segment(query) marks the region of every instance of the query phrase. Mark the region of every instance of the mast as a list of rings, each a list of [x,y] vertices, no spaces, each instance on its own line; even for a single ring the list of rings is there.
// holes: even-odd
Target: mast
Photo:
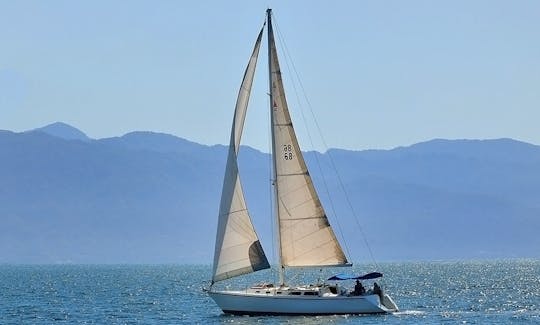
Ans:
[[[267,11],[268,55],[269,79],[270,109],[271,136],[272,140],[272,151],[273,173],[273,178],[272,182],[274,191],[274,214],[276,225],[278,261],[279,284],[284,286],[284,267],[282,263],[281,248],[280,229],[278,185],[277,180],[277,169],[276,160],[277,154],[275,138],[274,123],[274,110],[273,108],[274,98],[272,80],[272,75],[274,71],[272,56],[272,49],[274,41],[273,29],[271,19],[272,10],[268,7]]]

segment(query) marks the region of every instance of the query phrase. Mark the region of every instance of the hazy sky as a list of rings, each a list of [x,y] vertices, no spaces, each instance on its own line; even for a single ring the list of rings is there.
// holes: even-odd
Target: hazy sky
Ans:
[[[275,20],[298,72],[328,146],[353,149],[388,148],[436,138],[489,138],[510,137],[540,145],[540,1],[145,1],[23,1],[0,0],[0,129],[22,131],[58,121],[69,123],[95,138],[117,136],[135,130],[166,132],[205,144],[227,143],[235,100],[243,72],[268,5],[274,9]],[[243,143],[268,152],[266,44],[261,52]],[[304,149],[311,149],[282,48],[278,48],[292,115]],[[316,135],[312,120],[307,118],[308,129]],[[309,106],[301,105],[306,117],[310,117]],[[315,149],[323,149],[318,138],[314,137]]]

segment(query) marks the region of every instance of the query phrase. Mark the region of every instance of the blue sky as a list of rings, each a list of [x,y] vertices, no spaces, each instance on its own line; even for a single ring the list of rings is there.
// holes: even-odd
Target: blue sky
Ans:
[[[206,144],[227,143],[237,90],[257,33],[262,24],[266,7],[273,7],[277,26],[281,32],[328,146],[351,149],[390,148],[436,138],[473,138],[477,139],[509,137],[540,145],[540,1],[185,1],[0,1],[0,129],[23,131],[57,121],[69,123],[95,138],[116,136],[135,130],[165,132]],[[243,143],[268,152],[266,47],[261,52]],[[307,130],[316,135],[308,104],[299,105],[281,49],[282,67],[295,126],[305,149],[311,149],[301,113],[306,117]],[[325,150],[320,139],[314,135],[314,149]]]

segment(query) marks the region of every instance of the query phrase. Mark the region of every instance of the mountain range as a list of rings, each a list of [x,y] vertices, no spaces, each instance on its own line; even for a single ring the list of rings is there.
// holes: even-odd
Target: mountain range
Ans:
[[[63,123],[56,123],[25,132],[0,131],[0,263],[212,263],[219,202],[227,150],[223,145],[206,146],[171,135],[151,132],[131,132],[120,137],[92,139],[76,128]],[[388,150],[355,151],[335,149],[322,153],[310,151],[305,154],[310,171],[332,225],[352,261],[379,260],[429,260],[540,257],[540,146],[509,139],[477,140],[435,140]],[[269,155],[249,147],[240,149],[240,171],[251,215],[267,254],[273,256],[270,167]]]

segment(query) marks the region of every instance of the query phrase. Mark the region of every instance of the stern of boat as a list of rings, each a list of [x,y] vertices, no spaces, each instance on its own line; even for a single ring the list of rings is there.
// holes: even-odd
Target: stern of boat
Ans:
[[[382,308],[383,307],[384,308],[386,312],[395,312],[399,311],[398,307],[391,297],[389,295],[384,293],[381,300],[380,298],[380,302]]]

